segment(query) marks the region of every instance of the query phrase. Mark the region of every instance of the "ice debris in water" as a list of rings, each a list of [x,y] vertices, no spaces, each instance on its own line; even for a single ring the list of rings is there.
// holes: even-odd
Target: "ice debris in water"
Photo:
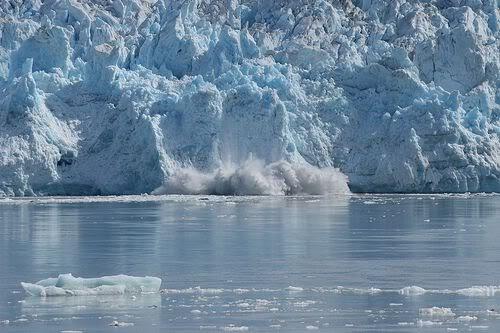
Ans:
[[[500,290],[500,286],[472,286],[472,287],[455,290],[444,289],[436,290],[428,290],[418,286],[408,286],[399,290],[400,295],[411,296],[415,296],[422,295],[427,293],[438,294],[456,294],[464,296],[475,297],[491,297],[496,295]]]
[[[417,320],[417,326],[420,327],[424,327],[437,326],[442,325],[442,322],[431,321],[427,320],[419,320],[421,319]]]
[[[236,326],[232,324],[231,325],[224,327],[220,328],[224,331],[229,332],[238,332],[247,331],[250,329],[246,326]]]
[[[432,307],[430,308],[422,308],[419,310],[419,314],[424,317],[454,317],[455,315],[450,308],[440,307]]]
[[[199,286],[195,287],[192,287],[184,289],[163,289],[159,292],[166,294],[192,294],[211,295],[220,294],[226,291],[225,289],[217,288],[202,288]]]
[[[320,328],[317,326],[311,325],[307,325],[306,328],[308,330],[317,330]]]
[[[467,316],[461,316],[456,319],[459,322],[469,322],[478,320],[478,317],[474,316],[470,316],[466,315]]]
[[[158,292],[161,286],[162,280],[156,277],[136,277],[124,275],[108,276],[97,278],[88,278],[74,277],[70,274],[62,274],[55,278],[50,278],[39,281],[35,283],[29,283],[21,282],[22,287],[29,295],[42,297],[51,296],[79,296],[102,295],[118,295],[128,293],[149,293]]]
[[[500,291],[500,287],[498,286],[473,286],[473,287],[461,289],[457,290],[456,293],[465,296],[482,297],[480,296],[488,297],[495,296],[497,292],[499,292]]]
[[[407,286],[409,287],[405,287],[399,290],[399,292],[401,295],[410,296],[415,296],[425,294],[427,291],[425,289],[418,286]]]
[[[134,323],[124,322],[122,322],[114,321],[110,323],[109,326],[120,327],[127,327],[134,326]]]

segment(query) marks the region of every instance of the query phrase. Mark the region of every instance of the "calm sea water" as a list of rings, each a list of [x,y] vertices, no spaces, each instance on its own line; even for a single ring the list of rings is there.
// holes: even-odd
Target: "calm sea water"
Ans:
[[[136,197],[95,200],[88,203],[86,199],[0,200],[0,332],[213,332],[234,331],[265,332],[304,332],[312,330],[336,332],[418,332],[481,331],[500,332],[500,294],[494,286],[500,285],[500,196],[357,196],[341,198],[273,198],[173,197]],[[76,276],[93,277],[118,274],[159,276],[163,279],[162,294],[113,297],[56,297],[44,299],[25,296],[20,281],[31,282],[69,272]],[[405,295],[400,289],[417,285],[428,291],[419,295]],[[426,315],[423,309],[433,307],[448,308],[446,316]],[[123,327],[109,327],[114,320],[135,325]]]

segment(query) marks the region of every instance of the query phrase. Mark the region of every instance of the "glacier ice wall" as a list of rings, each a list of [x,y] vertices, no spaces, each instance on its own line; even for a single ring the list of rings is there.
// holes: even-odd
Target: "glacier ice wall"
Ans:
[[[494,0],[92,0],[8,0],[0,2],[0,195],[113,194],[150,193],[155,190],[170,192],[188,175],[204,179],[229,165],[241,165],[236,174],[240,175],[249,157],[263,162],[262,170],[282,170],[276,165],[287,165],[288,170],[302,170],[310,165],[315,176],[318,168],[338,168],[348,177],[351,190],[381,192],[500,191],[499,5]],[[207,192],[216,177],[192,191]],[[183,185],[181,192],[190,190]]]

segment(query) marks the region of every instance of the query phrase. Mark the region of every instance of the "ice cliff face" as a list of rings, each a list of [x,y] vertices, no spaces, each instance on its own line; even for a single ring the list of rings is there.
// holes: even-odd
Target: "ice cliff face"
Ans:
[[[500,191],[500,95],[499,8],[495,0],[177,0],[7,0],[0,2],[0,195],[67,194],[109,194],[148,193],[172,183],[186,191],[191,173],[204,180],[193,191],[217,187],[217,170],[231,169],[239,182],[251,159],[266,164],[248,181],[280,178],[283,193],[307,192],[306,187],[324,175],[343,178],[336,172],[325,172],[316,168],[339,169],[348,176],[351,190],[380,192]],[[221,177],[227,183],[232,176]]]

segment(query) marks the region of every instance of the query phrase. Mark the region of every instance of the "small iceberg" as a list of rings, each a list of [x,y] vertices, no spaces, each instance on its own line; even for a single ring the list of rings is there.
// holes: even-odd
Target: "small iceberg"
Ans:
[[[29,283],[21,282],[22,286],[27,293],[32,296],[44,297],[53,296],[83,296],[106,295],[120,295],[128,293],[153,293],[158,292],[161,286],[162,280],[156,277],[136,277],[124,275],[107,276],[96,278],[89,278],[73,277],[72,274],[62,274],[55,278],[50,278],[39,281],[35,283]]]
[[[455,313],[449,308],[439,307],[433,307],[431,308],[422,308],[419,310],[419,314],[424,317],[454,317]]]
[[[427,290],[418,286],[407,286],[409,287],[405,287],[399,290],[399,294],[406,296],[418,296],[427,293]]]

